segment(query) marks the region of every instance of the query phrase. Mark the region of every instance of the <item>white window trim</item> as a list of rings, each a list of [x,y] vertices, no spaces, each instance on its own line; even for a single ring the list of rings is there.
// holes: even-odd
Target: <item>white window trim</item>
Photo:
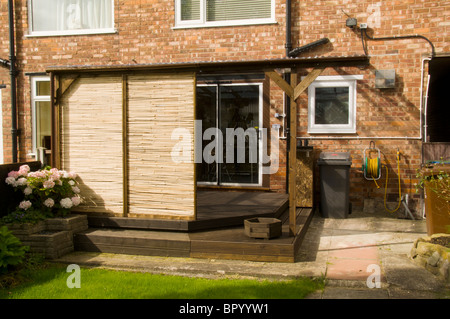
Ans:
[[[307,132],[310,134],[352,134],[356,133],[356,115],[357,85],[356,81],[364,79],[362,75],[343,75],[341,76],[319,76],[308,88],[308,128]],[[315,124],[315,87],[349,87],[349,124]]]
[[[200,19],[198,20],[181,21],[181,0],[175,0],[175,25],[172,29],[201,28],[215,27],[238,26],[253,25],[268,24],[272,24],[276,23],[275,14],[275,0],[271,0],[271,18],[253,19],[238,20],[216,21],[210,22],[206,20],[206,0],[200,0]]]
[[[112,2],[111,19],[113,27],[109,28],[91,29],[68,30],[56,31],[58,30],[52,31],[33,31],[32,27],[33,25],[32,4],[32,0],[27,0],[28,10],[28,21],[29,27],[28,34],[25,35],[25,37],[36,37],[59,36],[82,35],[105,34],[117,33],[117,31],[114,27],[115,23],[115,5],[113,0]]]
[[[50,77],[48,76],[35,76],[31,78],[31,95],[32,123],[32,153],[27,154],[35,157],[38,151],[36,148],[37,143],[36,142],[37,129],[36,106],[36,102],[49,102],[50,100],[50,95],[45,95],[37,96],[36,93],[36,82],[41,81],[49,81],[50,83]]]

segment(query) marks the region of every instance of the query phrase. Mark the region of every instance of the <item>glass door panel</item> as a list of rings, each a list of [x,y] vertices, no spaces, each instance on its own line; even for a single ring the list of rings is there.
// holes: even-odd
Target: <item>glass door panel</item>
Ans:
[[[217,86],[197,86],[197,92],[196,119],[202,121],[202,130],[201,135],[203,138],[205,131],[209,128],[213,128],[217,127]],[[196,163],[197,175],[197,181],[207,183],[217,183],[217,166],[215,162],[211,163],[206,163],[202,157],[202,163]],[[202,139],[202,152],[207,144],[211,143],[211,141]]]
[[[198,85],[197,92],[196,120],[202,120],[202,153],[209,144],[209,151],[215,140],[203,139],[205,131],[210,128],[219,128],[218,134],[222,134],[222,145],[215,145],[214,153],[221,149],[222,158],[218,158],[212,163],[207,163],[203,157],[201,163],[196,164],[197,174],[197,181],[204,184],[223,185],[237,185],[246,184],[259,185],[261,181],[260,172],[260,148],[259,131],[261,124],[261,84],[214,84],[210,85]],[[210,155],[214,157],[215,153]]]
[[[219,164],[220,182],[223,184],[259,184],[259,145],[258,134],[259,126],[259,85],[221,85],[219,93],[219,127],[223,134],[223,153],[224,159],[222,164]]]

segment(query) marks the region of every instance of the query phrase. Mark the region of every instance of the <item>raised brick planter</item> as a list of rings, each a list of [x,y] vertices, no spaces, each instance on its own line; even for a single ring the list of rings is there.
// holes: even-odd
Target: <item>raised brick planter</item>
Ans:
[[[439,233],[417,239],[414,243],[413,247],[411,250],[411,257],[413,261],[422,266],[435,275],[444,279],[448,285],[450,282],[450,234]]]
[[[39,222],[36,224],[18,224],[8,225],[8,229],[17,237],[21,240],[23,244],[30,247],[30,251],[43,254],[45,258],[52,259],[58,258],[74,250],[73,237],[75,233],[88,229],[87,215],[70,215],[63,218],[52,218]]]

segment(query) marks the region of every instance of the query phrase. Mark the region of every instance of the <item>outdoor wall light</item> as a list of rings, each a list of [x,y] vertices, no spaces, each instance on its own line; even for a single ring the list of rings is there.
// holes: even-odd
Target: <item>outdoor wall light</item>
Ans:
[[[355,18],[348,18],[346,21],[346,26],[350,28],[353,28],[357,26],[357,19]]]

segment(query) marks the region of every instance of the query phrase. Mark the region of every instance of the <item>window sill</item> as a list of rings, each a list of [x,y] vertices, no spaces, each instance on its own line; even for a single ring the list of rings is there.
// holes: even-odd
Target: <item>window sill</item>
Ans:
[[[119,32],[115,29],[96,29],[94,30],[79,30],[57,31],[46,31],[32,32],[29,34],[25,35],[26,38],[41,37],[46,37],[67,36],[74,36],[91,35],[110,34],[114,34]]]
[[[270,19],[269,19],[265,21],[225,21],[208,23],[196,24],[182,24],[172,27],[172,30],[193,29],[196,28],[209,28],[226,27],[245,26],[264,25],[273,24],[277,24],[277,21]]]
[[[312,135],[320,135],[318,134],[325,135],[325,134],[332,135],[336,135],[355,134],[357,133],[356,130],[340,131],[334,130],[330,130],[324,131],[326,130],[322,130],[318,131],[307,131],[307,134]]]

